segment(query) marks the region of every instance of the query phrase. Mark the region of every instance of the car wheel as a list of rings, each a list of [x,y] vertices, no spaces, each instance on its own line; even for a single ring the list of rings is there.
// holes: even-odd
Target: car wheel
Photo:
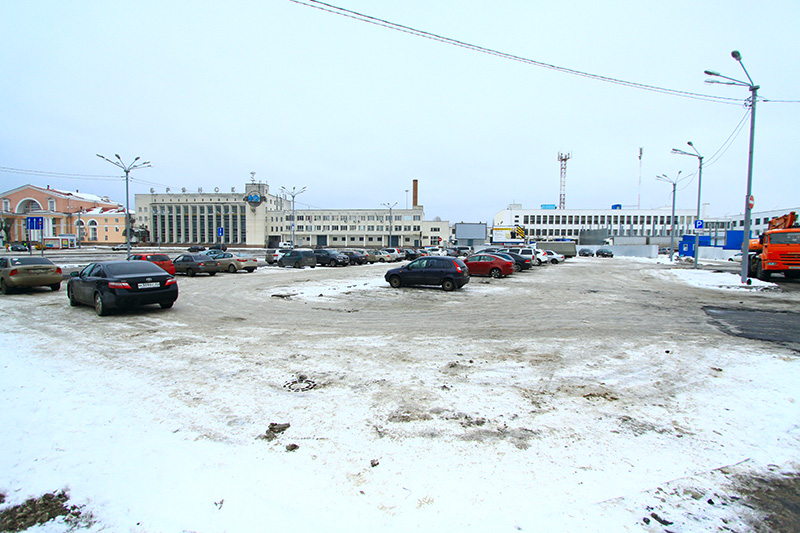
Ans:
[[[101,293],[96,293],[94,297],[94,305],[97,316],[104,316],[108,315],[108,310],[105,305]]]
[[[514,270],[515,272],[519,272],[523,269],[522,268],[518,263],[515,263],[514,266]]]
[[[394,288],[398,288],[402,286],[402,281],[400,277],[396,275],[394,275],[389,278],[389,282],[390,286]]]
[[[456,287],[455,283],[453,280],[449,279],[445,279],[442,284],[442,288],[446,291],[453,291]]]
[[[770,281],[771,277],[771,272],[767,271],[763,269],[762,261],[759,261],[757,265],[756,272],[756,276],[759,280],[764,281]]]
[[[553,259],[549,262],[551,262],[551,264],[558,264],[558,260],[557,259]]]
[[[49,285],[50,289],[53,291],[59,291],[61,288],[61,282],[60,282],[53,284]]]
[[[174,301],[168,301],[166,302],[160,302],[159,304],[162,309],[167,309],[173,307]]]
[[[229,265],[228,269],[227,269],[229,273],[235,273],[237,270],[236,266],[232,264],[230,265]]]
[[[385,262],[385,258],[380,258],[379,261],[380,262],[382,263]]]
[[[542,262],[541,259],[537,258],[536,260],[536,264],[537,266],[541,266]]]
[[[0,289],[2,293],[6,295],[11,294],[12,290],[2,278],[0,278]]]
[[[490,276],[493,278],[500,278],[502,274],[501,270],[497,268],[492,268],[490,271]]]
[[[72,289],[68,285],[67,290],[67,295],[69,302],[69,304],[73,307],[79,306],[79,302],[75,299],[74,294]]]
[[[286,265],[281,261],[279,260],[277,263],[278,266],[282,268]]]
[[[293,264],[293,268],[300,269],[301,267],[301,265],[299,261],[297,261]]]
[[[191,268],[188,268],[186,271],[187,276],[192,277],[196,276],[195,275],[195,271]]]

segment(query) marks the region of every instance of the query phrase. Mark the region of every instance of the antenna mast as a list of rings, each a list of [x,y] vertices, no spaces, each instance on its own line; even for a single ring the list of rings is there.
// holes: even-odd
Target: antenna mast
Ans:
[[[566,170],[567,162],[571,157],[571,153],[564,153],[558,152],[558,160],[560,163],[560,188],[559,205],[559,209],[565,209],[565,196],[566,174]]]
[[[640,205],[641,197],[641,190],[642,168],[642,161],[643,149],[641,146],[639,149],[639,179],[637,195],[637,209],[641,209],[641,203]]]

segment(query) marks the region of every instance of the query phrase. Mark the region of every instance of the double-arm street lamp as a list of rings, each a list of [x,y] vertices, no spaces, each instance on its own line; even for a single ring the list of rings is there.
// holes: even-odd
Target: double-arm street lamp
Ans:
[[[672,212],[671,219],[670,242],[670,261],[673,261],[674,251],[675,223],[675,212],[676,190],[677,184],[680,180],[681,171],[678,171],[677,176],[673,179],[664,174],[656,177],[657,180],[666,182],[672,184]]]
[[[757,92],[760,87],[754,83],[742,62],[740,51],[733,50],[730,54],[742,67],[747,77],[747,82],[722,75],[717,71],[706,70],[705,75],[722,78],[729,81],[706,80],[706,83],[715,83],[747,87],[751,93],[750,102],[751,111],[747,183],[744,217],[744,231],[742,247],[742,258],[741,283],[747,283],[749,271],[749,243],[751,226],[752,182],[754,147],[754,133],[756,113]]]
[[[693,149],[695,153],[692,153],[677,149],[672,149],[671,153],[676,154],[686,155],[698,158],[699,163],[698,176],[697,212],[695,227],[694,265],[694,268],[697,269],[699,260],[699,237],[700,229],[697,225],[697,221],[701,220],[701,194],[702,178],[703,158],[696,149],[691,141],[686,143]]]
[[[129,203],[129,174],[131,170],[142,168],[147,168],[152,166],[149,161],[142,162],[137,164],[137,161],[141,158],[137,156],[130,165],[125,165],[118,154],[115,153],[116,161],[105,157],[99,154],[95,155],[122,169],[125,173],[126,195],[126,236],[127,254],[130,255],[131,225]]]
[[[397,205],[397,202],[390,204],[388,202],[380,204],[389,209],[389,242],[388,246],[394,246],[392,242],[392,233],[393,221],[392,212],[393,208]]]
[[[299,191],[294,186],[290,191],[285,187],[281,187],[281,191],[286,195],[291,196],[292,200],[292,213],[291,236],[291,244],[294,249],[295,245],[296,214],[295,213],[295,197],[301,194],[306,191],[306,187],[302,187]]]

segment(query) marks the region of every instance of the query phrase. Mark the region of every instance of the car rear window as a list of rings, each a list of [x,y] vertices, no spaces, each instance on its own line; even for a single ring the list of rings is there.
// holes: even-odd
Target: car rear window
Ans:
[[[163,254],[156,254],[147,256],[148,261],[152,261],[165,262],[170,260],[168,256]]]
[[[21,257],[19,258],[11,258],[9,263],[13,266],[32,265],[51,265],[53,264],[49,259],[41,257]]]
[[[149,262],[132,261],[130,262],[121,262],[109,263],[105,265],[106,270],[113,275],[124,275],[145,273],[164,274],[164,270],[154,264]]]

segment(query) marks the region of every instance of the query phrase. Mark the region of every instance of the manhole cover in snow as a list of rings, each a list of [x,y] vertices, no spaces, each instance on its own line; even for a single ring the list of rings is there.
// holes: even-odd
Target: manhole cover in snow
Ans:
[[[284,384],[284,388],[291,392],[303,392],[312,389],[316,387],[316,383],[312,380],[308,380],[305,376],[301,375],[296,380],[290,381]]]

